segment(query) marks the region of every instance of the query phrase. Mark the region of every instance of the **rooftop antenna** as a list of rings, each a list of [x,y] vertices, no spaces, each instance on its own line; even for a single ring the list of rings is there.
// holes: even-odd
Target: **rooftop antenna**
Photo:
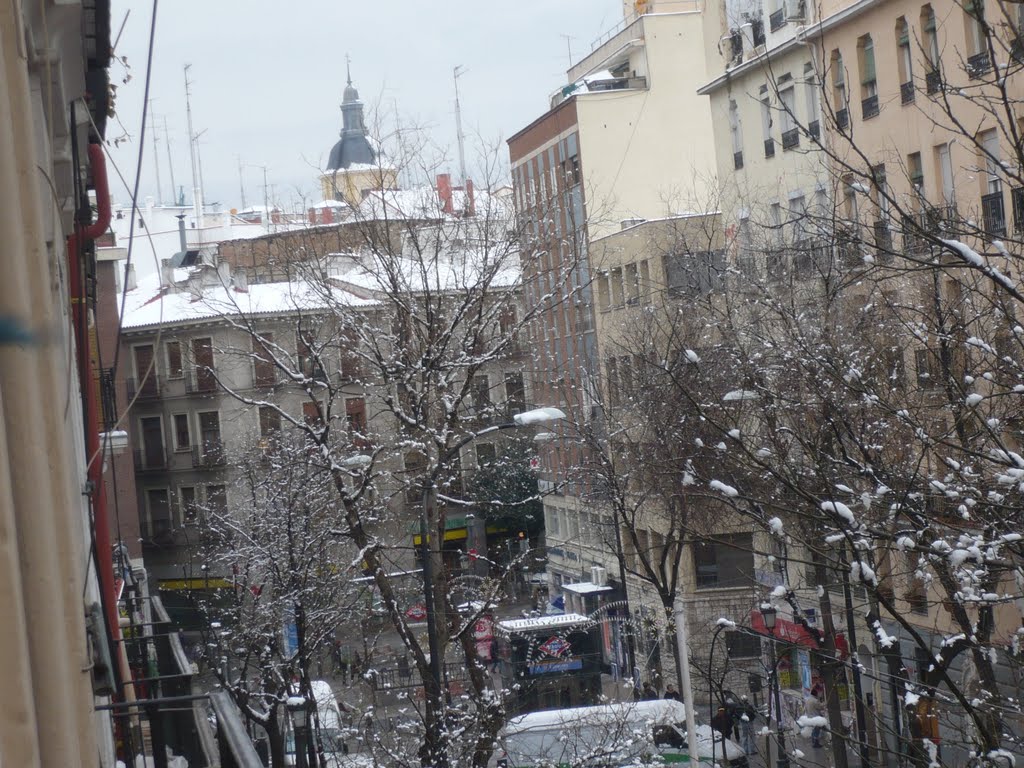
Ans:
[[[243,163],[239,155],[238,160],[238,169],[240,185],[241,199],[241,206],[242,210],[246,210],[245,189],[243,170]]]
[[[163,116],[163,121],[165,140],[165,145],[170,173],[170,178],[172,190],[172,200],[174,200],[174,204],[177,205],[176,194],[175,190],[177,186],[175,181],[173,167],[173,162],[170,144],[171,144],[169,134],[166,115]]]
[[[187,124],[189,137],[191,166],[193,187],[193,204],[195,219],[195,226],[199,229],[202,225],[202,213],[203,209],[201,184],[198,169],[196,142],[198,137],[194,133],[190,100],[190,88],[189,71],[192,64],[184,64],[186,106],[187,112]]]
[[[453,76],[455,87],[455,114],[457,133],[460,177],[462,185],[465,186],[466,180],[466,172],[464,146],[464,136],[462,128],[460,102],[458,84],[458,78],[467,71],[462,65],[456,65],[453,70]]]
[[[151,128],[154,157],[154,164],[156,183],[156,191],[157,203],[162,206],[163,203],[162,192],[159,167],[160,163],[158,148],[158,135],[156,130],[155,117],[153,110],[153,99],[149,99],[149,112],[151,120]]]
[[[573,65],[572,53],[571,48],[571,42],[572,36],[568,34],[561,34],[560,36],[564,38],[566,42],[569,62],[569,68],[571,69]]]

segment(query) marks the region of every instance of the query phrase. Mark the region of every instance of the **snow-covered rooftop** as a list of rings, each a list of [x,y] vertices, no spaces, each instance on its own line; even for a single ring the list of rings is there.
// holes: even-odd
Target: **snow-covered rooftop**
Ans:
[[[154,275],[139,281],[138,288],[127,293],[122,325],[125,329],[165,325],[224,316],[285,313],[299,309],[309,310],[327,306],[320,285],[315,288],[305,281],[254,284],[245,289],[217,284],[204,287],[201,297],[186,288],[176,292],[165,286],[160,286],[158,277]],[[333,301],[352,306],[369,306],[376,303],[338,287],[333,287]],[[181,273],[188,270],[174,270]]]

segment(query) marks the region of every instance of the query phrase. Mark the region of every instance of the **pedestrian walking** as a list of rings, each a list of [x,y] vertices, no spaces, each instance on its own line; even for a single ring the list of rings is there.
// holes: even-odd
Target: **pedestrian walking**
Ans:
[[[813,748],[822,748],[821,737],[824,729],[822,722],[824,719],[824,710],[822,702],[819,697],[819,688],[814,688],[804,701],[804,714],[808,719],[812,728],[811,739]]]
[[[658,692],[654,687],[650,681],[643,683],[641,698],[643,700],[656,700],[660,698]]]
[[[674,687],[670,682],[666,687],[663,699],[681,701],[681,697]]]
[[[742,748],[747,755],[751,755],[756,753],[756,745],[753,727],[758,714],[746,695],[742,695],[739,708],[739,720],[740,742]]]
[[[720,733],[723,738],[728,738],[730,732],[732,728],[731,720],[724,706],[720,706],[711,721],[712,728]]]

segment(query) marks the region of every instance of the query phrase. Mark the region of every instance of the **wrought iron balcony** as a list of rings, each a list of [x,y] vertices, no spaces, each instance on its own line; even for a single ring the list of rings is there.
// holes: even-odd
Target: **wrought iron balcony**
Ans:
[[[873,95],[862,100],[862,111],[863,119],[866,120],[878,115],[879,111],[879,100],[877,95]]]
[[[739,151],[734,153],[734,169],[738,170],[743,168],[744,164],[743,152]]]
[[[979,78],[990,70],[992,66],[991,58],[988,51],[983,51],[967,58],[967,71],[970,78]]]
[[[793,128],[782,133],[782,146],[783,150],[788,150],[793,148],[799,146],[799,128]]]
[[[814,120],[809,123],[807,127],[808,133],[812,138],[816,139],[820,138],[820,124],[818,120]]]
[[[876,252],[876,260],[883,262],[888,262],[892,260],[893,254],[892,232],[889,226],[889,222],[884,219],[878,219],[873,224],[873,229],[874,241]]]
[[[185,377],[185,386],[186,392],[190,394],[199,393],[207,393],[216,391],[217,385],[216,377],[210,369],[206,368],[199,368],[188,371]]]
[[[168,465],[167,456],[166,452],[162,446],[151,446],[147,448],[137,448],[133,450],[134,458],[134,464],[136,471],[144,472],[151,471],[163,471],[167,469]]]
[[[900,88],[901,96],[901,104],[906,105],[913,103],[915,99],[915,88],[912,80],[901,84]]]
[[[196,468],[207,468],[224,466],[226,463],[226,454],[222,442],[218,439],[214,440],[205,440],[203,445],[196,445],[192,447],[192,465]]]
[[[1019,232],[1024,231],[1024,187],[1019,187],[1011,189],[1011,201],[1014,219],[1014,226],[1015,232]]]
[[[770,14],[769,21],[770,30],[774,32],[786,25],[787,21],[785,8],[783,7]]]
[[[143,381],[139,382],[134,378],[127,378],[126,385],[128,399],[149,400],[161,398],[161,381],[159,376],[155,372],[151,372]]]
[[[942,90],[943,84],[941,73],[938,69],[934,69],[926,74],[926,90],[929,95],[932,95]]]
[[[836,111],[835,115],[836,125],[839,130],[845,129],[849,124],[849,115],[847,107]]]
[[[764,140],[764,154],[766,158],[774,157],[775,153],[775,143],[773,138],[769,138]]]
[[[1002,190],[981,196],[981,200],[984,228],[987,234],[995,236],[1006,236],[1006,222],[1004,196]]]

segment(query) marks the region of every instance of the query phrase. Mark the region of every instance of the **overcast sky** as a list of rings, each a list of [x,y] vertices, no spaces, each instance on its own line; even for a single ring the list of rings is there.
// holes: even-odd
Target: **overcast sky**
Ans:
[[[242,206],[238,161],[249,165],[244,170],[246,204],[263,202],[263,170],[256,165],[268,166],[268,181],[278,202],[290,208],[305,194],[307,204],[319,198],[314,179],[339,135],[346,52],[352,57],[352,78],[369,110],[376,105],[401,115],[403,125],[422,124],[437,144],[450,148],[451,170],[457,176],[452,68],[462,64],[467,70],[459,80],[464,130],[470,140],[476,133],[492,141],[506,138],[545,112],[549,94],[564,83],[569,57],[566,34],[575,60],[590,50],[592,40],[621,20],[622,0],[488,0],[482,3],[425,2],[421,0],[353,2],[349,0],[249,0],[245,2],[176,0],[159,5],[150,92],[157,128],[160,183],[164,202],[171,198],[171,174],[163,126],[166,118],[176,186],[185,188],[186,203],[191,203],[191,175],[187,138],[183,66],[191,63],[193,126],[200,137],[205,199],[231,207]],[[116,119],[108,125],[107,140],[121,139],[114,158],[127,178],[135,178],[151,3],[113,0],[112,35],[120,35],[115,54],[127,57],[128,68],[113,64],[110,77],[117,86]],[[140,197],[158,196],[151,130],[147,124]],[[129,195],[117,184],[115,198],[127,203]]]

